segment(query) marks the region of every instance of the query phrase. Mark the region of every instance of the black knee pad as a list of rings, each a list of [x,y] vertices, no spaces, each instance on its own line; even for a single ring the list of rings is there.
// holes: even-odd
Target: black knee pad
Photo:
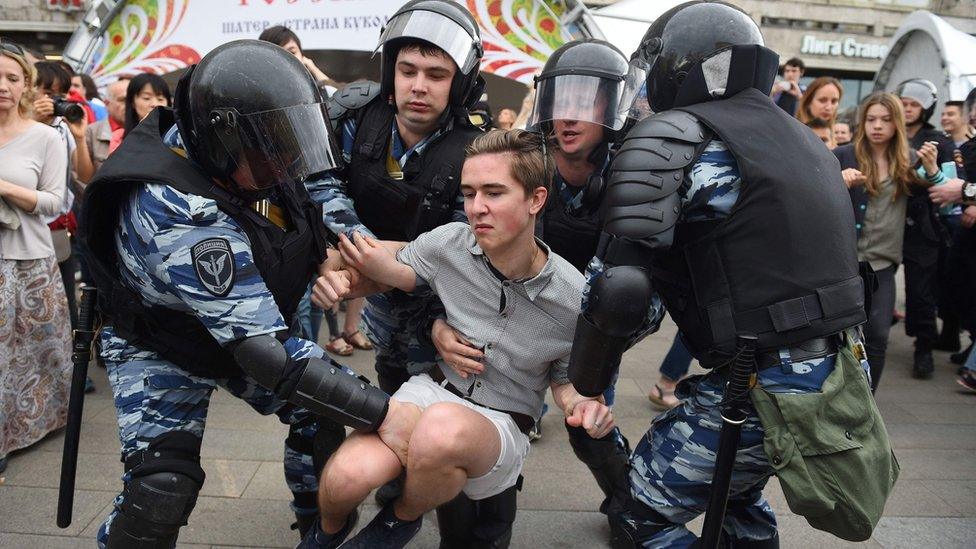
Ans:
[[[106,546],[111,549],[120,548],[154,549],[172,547],[175,543],[180,527],[185,525],[195,504],[206,475],[199,464],[200,438],[182,431],[165,434],[151,441],[148,448],[126,458],[126,470],[131,477],[123,489],[122,502],[117,508],[118,513],[111,523]]]
[[[345,427],[331,420],[324,418],[319,418],[319,428],[313,440],[313,461],[315,465],[317,478],[320,476],[321,472],[329,458],[336,451],[346,438],[346,432]]]

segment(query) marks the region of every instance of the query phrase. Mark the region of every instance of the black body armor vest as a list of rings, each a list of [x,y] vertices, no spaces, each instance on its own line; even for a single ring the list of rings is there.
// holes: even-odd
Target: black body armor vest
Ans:
[[[290,227],[287,232],[253,209],[247,202],[221,188],[191,162],[168,148],[160,136],[176,122],[171,109],[156,109],[124,141],[117,151],[107,159],[86,191],[83,241],[90,253],[92,273],[98,288],[100,310],[117,334],[134,346],[157,352],[166,359],[195,374],[215,378],[243,374],[231,356],[207,331],[203,324],[193,315],[163,307],[146,305],[137,294],[122,283],[115,242],[121,208],[136,186],[151,183],[162,183],[182,192],[215,200],[219,208],[239,224],[249,238],[254,262],[285,321],[291,325],[300,301],[319,264],[326,256],[328,232],[322,221],[321,207],[311,199],[302,183],[278,186],[275,191],[275,203],[285,211]]]
[[[551,250],[568,261],[582,273],[596,252],[601,233],[602,217],[598,208],[583,207],[580,216],[575,216],[566,212],[566,206],[555,191],[551,188],[551,194],[547,202],[542,219],[543,229],[543,240],[549,245]]]
[[[357,128],[350,162],[346,172],[347,190],[361,222],[383,240],[410,241],[420,234],[451,221],[459,186],[465,147],[482,132],[478,129],[457,124],[450,130],[435,138],[420,155],[413,155],[402,168],[403,180],[395,179],[388,174],[387,163],[390,153],[391,131],[395,113],[393,107],[378,97],[361,109],[357,116]]]
[[[807,128],[775,106],[770,99],[755,89],[748,89],[730,98],[683,107],[722,139],[738,163],[741,179],[740,194],[727,219],[677,224],[674,244],[666,251],[655,251],[652,270],[655,286],[693,353],[708,368],[726,361],[734,351],[737,332],[757,335],[759,349],[785,348],[842,331],[865,321],[863,282],[859,274],[854,223],[849,195],[843,183],[837,160]]]

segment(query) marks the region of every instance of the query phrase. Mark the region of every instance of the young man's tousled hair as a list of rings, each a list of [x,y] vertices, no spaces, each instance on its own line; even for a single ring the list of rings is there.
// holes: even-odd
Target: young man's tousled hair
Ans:
[[[537,187],[543,187],[549,190],[549,183],[553,177],[554,164],[552,158],[548,157],[548,151],[544,144],[544,139],[540,134],[523,130],[515,129],[511,130],[493,130],[476,138],[466,149],[466,158],[487,154],[507,154],[510,158],[510,168],[511,176],[522,185],[527,197],[531,195]]]
[[[784,68],[788,66],[796,67],[800,69],[801,74],[805,72],[805,65],[803,61],[797,57],[793,57],[786,61],[783,66]]]
[[[298,47],[299,51],[303,53],[302,44],[296,33],[287,27],[281,25],[277,25],[265,29],[259,36],[258,40],[269,42],[274,44],[280,47],[284,47],[289,41],[294,41]]]

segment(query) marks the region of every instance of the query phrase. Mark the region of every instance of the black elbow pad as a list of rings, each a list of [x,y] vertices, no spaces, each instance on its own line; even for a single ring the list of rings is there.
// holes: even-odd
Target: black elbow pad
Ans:
[[[595,280],[591,288],[587,309],[578,319],[568,373],[575,389],[584,396],[592,397],[602,394],[610,384],[630,339],[643,325],[653,294],[649,277],[644,269],[627,266],[611,268]]]
[[[249,338],[233,343],[230,348],[235,360],[242,370],[263,386],[275,392],[278,397],[342,424],[360,430],[371,431],[379,427],[387,413],[389,396],[363,379],[349,374],[339,366],[317,358],[304,359],[297,361],[292,360],[278,340],[268,334]]]

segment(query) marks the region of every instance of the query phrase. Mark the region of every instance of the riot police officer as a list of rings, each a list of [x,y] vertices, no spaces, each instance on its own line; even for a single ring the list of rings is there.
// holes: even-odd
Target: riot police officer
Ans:
[[[450,221],[466,221],[458,188],[465,147],[481,132],[470,124],[467,108],[482,95],[483,78],[478,77],[482,48],[478,26],[467,9],[449,0],[412,0],[399,9],[389,20],[380,37],[382,82],[353,83],[332,98],[328,110],[341,129],[342,150],[348,164],[333,177],[320,180],[313,193],[322,198],[331,230],[351,236],[355,231],[382,240],[409,241],[419,234]],[[376,350],[376,367],[380,386],[390,394],[412,374],[424,372],[433,365],[434,349],[428,337],[418,339],[417,332],[430,302],[395,291],[368,298],[363,319]],[[338,254],[332,254],[325,268],[334,269],[339,266]]]
[[[583,273],[596,253],[602,225],[600,206],[604,188],[604,173],[610,162],[610,147],[615,138],[624,128],[635,88],[626,81],[630,71],[627,58],[613,45],[602,40],[586,39],[566,43],[551,55],[536,80],[536,99],[529,121],[530,127],[545,134],[554,145],[552,152],[556,170],[542,219],[542,237],[554,252],[566,259]],[[626,501],[629,488],[627,480],[629,447],[618,428],[602,439],[592,439],[583,430],[566,425],[571,445],[578,458],[589,467],[605,497],[600,509],[609,516],[612,528],[618,508]],[[614,394],[612,385],[604,394],[606,404],[612,407]]]
[[[678,386],[682,404],[658,417],[635,449],[631,462],[628,540],[614,539],[615,543],[653,547],[689,546],[697,540],[684,524],[706,510],[721,419],[720,405],[739,334],[755,334],[758,344],[755,365],[758,383],[769,392],[816,393],[834,368],[840,346],[852,346],[858,337],[851,329],[864,321],[864,290],[858,269],[852,208],[836,162],[813,134],[774,105],[767,97],[778,67],[777,55],[765,47],[757,24],[739,9],[724,3],[689,2],[664,13],[649,29],[631,63],[647,71],[647,95],[655,115],[641,121],[626,135],[609,169],[603,230],[607,235],[597,252],[606,269],[591,280],[579,320],[569,376],[581,394],[597,394],[607,386],[628,343],[645,328],[656,329],[664,310],[648,328],[645,311],[661,297],[691,351],[710,372]],[[773,470],[763,450],[763,429],[753,408],[745,403],[748,414],[743,422],[724,527],[728,547],[778,547],[776,521],[761,491]],[[865,362],[855,373],[862,393],[868,395]]]
[[[948,216],[941,216],[939,210],[932,203],[924,189],[918,189],[908,197],[903,253],[906,298],[905,329],[907,336],[916,338],[913,359],[913,376],[920,379],[931,378],[934,369],[932,350],[938,346],[939,335],[936,319],[939,302],[941,261],[949,241],[949,226],[957,225],[961,209],[957,206],[948,211]],[[929,122],[938,104],[937,87],[926,79],[910,79],[900,84],[894,93],[901,98],[905,113],[906,130],[911,148],[918,151],[927,142],[934,142],[938,150],[937,162],[940,167],[947,162],[953,162],[952,142]],[[958,339],[958,323],[950,312],[946,317],[945,333]],[[938,181],[939,173],[925,173],[924,177],[930,184]]]
[[[293,507],[303,531],[317,520],[316,477],[329,454],[345,438],[342,424],[374,430],[384,419],[389,397],[336,365],[315,343],[287,336],[299,299],[326,253],[328,233],[322,221],[321,207],[310,199],[302,181],[337,164],[330,143],[329,118],[317,88],[302,64],[285,50],[267,43],[244,39],[217,47],[184,75],[177,88],[175,111],[159,107],[131,133],[104,165],[87,190],[85,243],[91,252],[92,268],[99,292],[99,307],[108,324],[101,333],[101,352],[115,396],[125,472],[122,492],[97,536],[101,547],[172,547],[193,508],[206,474],[200,466],[200,448],[210,396],[218,384],[263,414],[276,414],[289,428],[284,457],[285,477],[294,496]]]

